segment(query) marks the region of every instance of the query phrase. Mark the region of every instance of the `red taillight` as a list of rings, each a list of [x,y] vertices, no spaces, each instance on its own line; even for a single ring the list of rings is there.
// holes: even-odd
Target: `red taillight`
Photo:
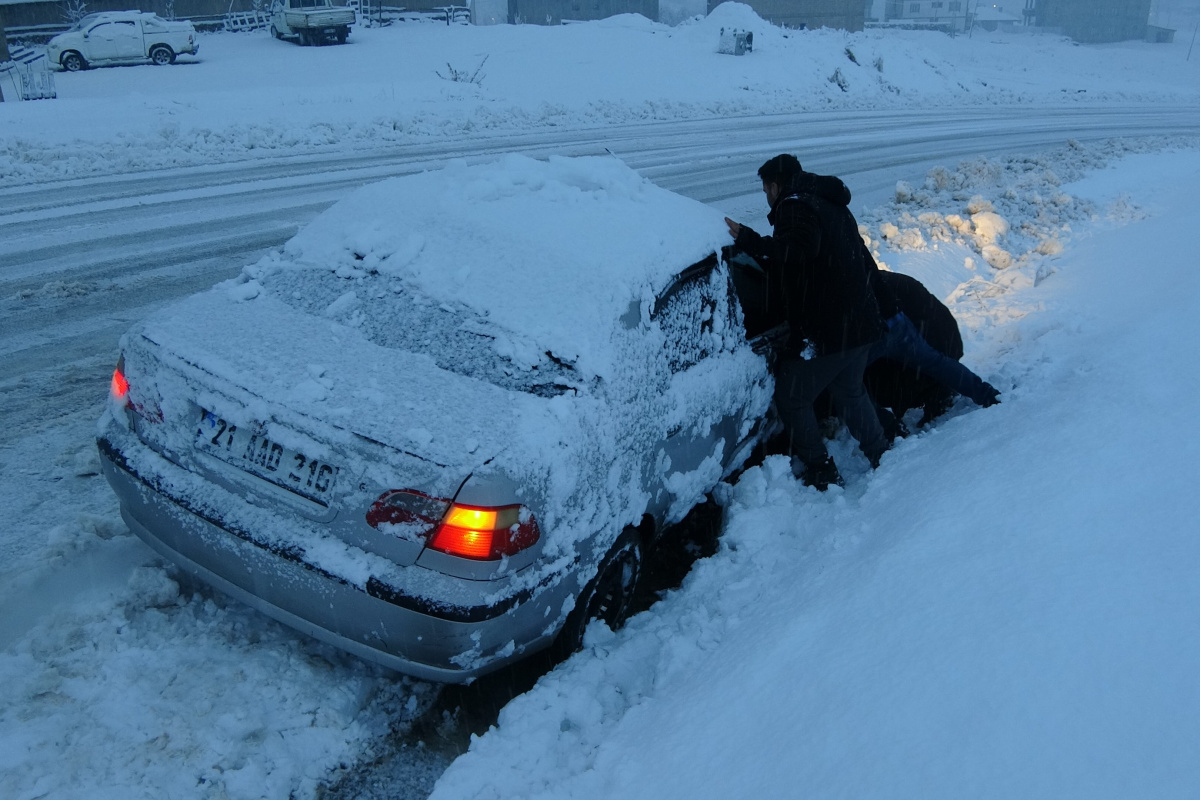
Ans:
[[[493,508],[453,504],[428,544],[431,548],[453,555],[476,560],[495,560],[514,555],[536,543],[540,535],[536,522],[527,509],[517,505]]]
[[[393,490],[382,495],[367,512],[366,521],[373,527],[404,538],[425,540],[427,547],[447,554],[469,559],[490,561],[513,555],[535,544],[541,536],[537,524],[531,513],[522,506],[485,507],[457,504],[412,490]]]
[[[164,420],[162,413],[156,402],[152,399],[147,399],[142,402],[135,402],[130,393],[131,388],[124,372],[125,364],[123,354],[119,358],[110,383],[110,394],[121,406],[132,409],[136,414],[150,422],[160,423]]]
[[[124,405],[129,405],[129,384],[123,372],[124,364],[123,355],[119,360],[111,380],[110,390],[113,397]]]
[[[436,527],[450,505],[450,501],[432,497],[413,490],[395,490],[384,493],[368,510],[366,517],[368,524],[378,529],[382,525],[397,526],[387,530],[404,538],[423,538]]]

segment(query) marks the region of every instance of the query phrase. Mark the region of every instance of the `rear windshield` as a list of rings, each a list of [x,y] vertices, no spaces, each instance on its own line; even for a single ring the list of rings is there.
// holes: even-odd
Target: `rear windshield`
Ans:
[[[583,385],[569,361],[504,331],[466,307],[440,303],[413,291],[395,279],[374,274],[347,280],[327,271],[306,269],[284,270],[258,279],[270,292],[288,304],[318,318],[332,319],[360,330],[367,339],[380,346],[429,356],[441,369],[489,382],[500,387],[549,397],[583,390]]]

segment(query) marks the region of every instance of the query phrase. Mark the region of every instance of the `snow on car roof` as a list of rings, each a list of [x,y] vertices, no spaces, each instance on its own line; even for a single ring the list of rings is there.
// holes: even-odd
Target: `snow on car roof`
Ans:
[[[657,186],[614,157],[550,158],[547,162],[511,154],[491,163],[470,165],[461,160],[442,170],[395,178],[361,188],[320,215],[285,246],[283,259],[304,267],[330,269],[347,278],[377,273],[399,279],[439,302],[464,305],[500,328],[522,334],[587,374],[607,376],[614,361],[609,333],[634,301],[648,304],[676,273],[730,243],[720,212]]]

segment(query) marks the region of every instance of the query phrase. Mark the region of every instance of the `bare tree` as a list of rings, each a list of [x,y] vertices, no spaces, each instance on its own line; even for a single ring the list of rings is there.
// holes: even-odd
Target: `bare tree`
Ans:
[[[61,7],[61,12],[64,20],[72,24],[76,23],[86,15],[87,11],[87,3],[83,0],[63,0]]]

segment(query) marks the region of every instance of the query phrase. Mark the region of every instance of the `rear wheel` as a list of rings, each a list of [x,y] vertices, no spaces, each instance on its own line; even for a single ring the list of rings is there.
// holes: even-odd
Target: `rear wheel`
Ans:
[[[348,36],[348,29],[343,27],[338,29],[336,35],[337,42],[340,44],[344,44],[347,40]]]
[[[583,647],[584,633],[592,620],[600,620],[614,630],[619,629],[631,614],[642,568],[643,555],[638,532],[635,528],[627,528],[602,560],[596,575],[580,595],[555,643],[555,647],[563,658]]]
[[[74,72],[86,69],[87,63],[78,52],[68,51],[61,56],[60,62],[65,70]]]
[[[309,46],[312,44],[312,40],[308,31],[304,30],[300,30],[298,33],[299,43],[302,46]]]
[[[158,45],[151,49],[149,56],[153,64],[158,65],[165,65],[172,64],[175,60],[175,53],[168,47],[164,45]]]

